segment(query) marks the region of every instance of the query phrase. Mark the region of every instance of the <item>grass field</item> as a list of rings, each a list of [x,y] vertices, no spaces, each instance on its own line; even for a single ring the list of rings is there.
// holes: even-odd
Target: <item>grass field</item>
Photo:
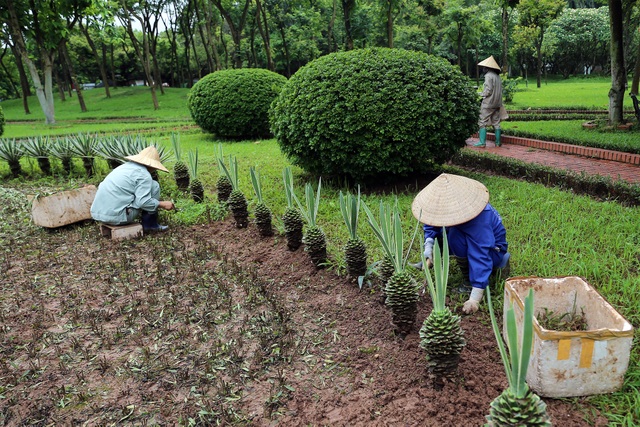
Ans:
[[[468,175],[483,182],[489,189],[492,203],[503,216],[512,255],[512,275],[549,277],[554,276],[577,275],[584,277],[624,316],[636,326],[640,324],[640,293],[636,290],[640,280],[639,209],[623,207],[613,202],[603,202],[534,184],[493,176],[468,173],[462,170],[447,167],[442,170]],[[100,89],[85,91],[88,113],[80,113],[75,99],[56,103],[57,126],[46,126],[34,97],[30,103],[33,114],[25,118],[19,99],[0,103],[8,122],[4,137],[21,137],[40,134],[70,134],[80,132],[149,132],[149,138],[169,147],[169,133],[191,123],[186,105],[187,89],[169,89],[161,101],[161,109],[153,112],[149,90],[142,88],[122,88],[115,90],[113,99],[106,99]],[[180,209],[174,213],[162,213],[163,220],[177,226],[208,221],[214,212],[219,212],[215,196],[215,181],[219,175],[215,160],[216,139],[193,129],[180,133],[183,151],[199,150],[201,162],[199,168],[206,191],[206,204],[196,204],[176,188],[170,174],[161,175],[164,196],[173,199]],[[254,200],[249,175],[249,166],[255,166],[262,175],[265,201],[279,219],[284,210],[285,198],[282,182],[282,169],[290,164],[282,155],[275,140],[222,143],[225,155],[237,156],[239,166],[240,186],[249,200]],[[609,83],[604,79],[573,79],[568,81],[551,81],[538,90],[532,86],[516,94],[515,101],[509,108],[576,106],[606,108]],[[574,400],[578,411],[588,413],[594,407],[608,418],[610,425],[633,426],[640,418],[640,350],[635,346],[623,389],[613,394]],[[73,177],[42,177],[35,161],[23,160],[27,176],[11,180],[6,162],[0,162],[0,185],[18,189],[26,194],[43,193],[76,186],[83,182],[98,184],[109,170],[101,161],[97,177],[86,179],[78,162]],[[347,238],[347,232],[339,212],[338,192],[349,190],[340,183],[323,182],[322,196],[318,222],[327,235],[329,252],[336,261],[331,267],[339,274],[345,271],[340,251]],[[409,237],[417,225],[410,211],[411,201],[419,189],[409,182],[393,191],[370,188],[365,189],[364,201],[374,209],[381,200],[393,204],[396,199],[402,211],[404,232]],[[362,218],[358,229],[369,246],[372,260],[381,258],[381,251],[366,223]],[[309,177],[297,168],[293,168],[297,194],[302,197],[305,182],[317,183],[317,177]],[[12,231],[0,219],[0,246],[7,251]],[[418,252],[415,245],[409,259],[416,260]]]

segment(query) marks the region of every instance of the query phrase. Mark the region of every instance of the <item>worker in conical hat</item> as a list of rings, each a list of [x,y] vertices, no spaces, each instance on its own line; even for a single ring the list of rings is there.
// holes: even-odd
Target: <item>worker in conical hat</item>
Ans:
[[[493,126],[495,134],[495,144],[498,148],[501,144],[501,133],[500,124],[501,120],[506,118],[506,111],[503,106],[502,82],[499,73],[502,71],[492,55],[478,64],[485,74],[483,90],[481,94],[482,99],[479,118],[479,142],[473,145],[476,147],[486,147],[487,126]]]
[[[463,284],[458,288],[458,292],[470,294],[462,309],[467,314],[474,314],[478,309],[491,275],[500,272],[502,278],[509,274],[509,254],[505,228],[497,211],[489,203],[489,194],[487,188],[478,181],[454,174],[441,174],[416,195],[412,204],[412,213],[423,224],[425,243],[423,252],[429,268],[432,263],[434,241],[442,237],[443,227],[446,231],[450,254],[456,261],[463,275]],[[411,265],[417,268],[423,267],[421,262]]]
[[[150,146],[142,150],[138,154],[125,157],[129,161],[115,168],[100,184],[91,207],[91,214],[93,219],[107,224],[120,225],[132,223],[140,216],[144,232],[166,231],[168,226],[158,224],[158,209],[173,210],[175,207],[172,201],[160,201],[160,184],[152,178],[151,172],[155,170],[168,172],[167,168],[161,163],[159,154],[155,146]]]

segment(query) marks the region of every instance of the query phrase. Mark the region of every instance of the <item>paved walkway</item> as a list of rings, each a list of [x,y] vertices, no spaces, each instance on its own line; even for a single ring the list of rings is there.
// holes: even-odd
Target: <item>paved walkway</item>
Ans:
[[[606,176],[616,179],[621,179],[634,184],[640,184],[640,155],[632,155],[609,150],[593,149],[573,145],[511,137],[503,135],[502,139],[503,143],[501,147],[495,147],[493,140],[493,134],[489,134],[487,140],[487,148],[472,147],[478,140],[477,136],[467,140],[467,149],[477,151],[484,151],[494,154],[521,160],[530,163],[535,163],[557,168],[570,170],[576,172],[584,172],[588,174]],[[596,157],[586,157],[586,155]]]

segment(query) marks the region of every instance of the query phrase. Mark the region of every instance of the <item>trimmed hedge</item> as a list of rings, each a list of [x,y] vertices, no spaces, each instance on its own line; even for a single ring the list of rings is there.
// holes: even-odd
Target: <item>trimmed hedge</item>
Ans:
[[[359,182],[400,177],[419,172],[425,172],[447,161],[465,145],[465,140],[476,131],[479,109],[478,96],[470,80],[444,59],[422,53],[398,49],[374,48],[330,54],[310,62],[291,77],[274,103],[270,112],[271,128],[285,154],[291,162],[316,175],[347,177]]]
[[[640,206],[640,185],[634,185],[622,180],[614,180],[608,177],[578,173],[568,170],[558,169],[534,163],[527,163],[520,160],[508,158],[493,154],[465,150],[458,153],[452,160],[453,164],[470,170],[488,172],[503,176],[570,190],[577,194],[587,195],[602,200],[614,200],[624,205],[631,206]]]
[[[286,77],[264,69],[231,69],[214,72],[208,75],[198,81],[188,93],[187,104],[192,117],[198,126],[204,130],[222,138],[235,139],[240,139],[270,137],[270,132],[268,114],[269,107],[287,81]]]
[[[0,136],[2,136],[4,132],[5,118],[3,112],[3,110],[0,106]]]

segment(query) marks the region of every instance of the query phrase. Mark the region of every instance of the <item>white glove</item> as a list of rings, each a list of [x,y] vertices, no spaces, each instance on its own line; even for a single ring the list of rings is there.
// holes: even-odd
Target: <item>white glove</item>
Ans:
[[[473,314],[479,310],[479,304],[482,299],[484,293],[484,289],[473,287],[468,301],[465,302],[462,309],[465,314]]]
[[[433,252],[434,240],[433,238],[427,238],[426,240],[425,238],[424,249],[424,255],[426,259],[432,259]]]

